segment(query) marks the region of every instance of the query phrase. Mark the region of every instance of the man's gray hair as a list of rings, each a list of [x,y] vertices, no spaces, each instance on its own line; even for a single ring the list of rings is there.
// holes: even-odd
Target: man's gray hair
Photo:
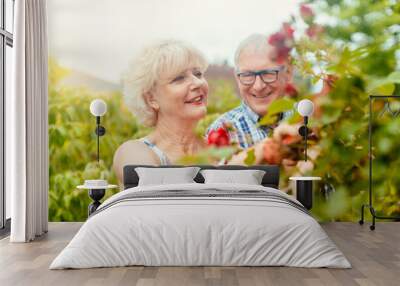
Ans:
[[[256,51],[263,51],[268,49],[269,43],[268,45],[267,35],[261,34],[251,34],[251,35],[247,37],[243,40],[241,41],[236,50],[234,58],[235,67],[236,71],[239,71],[239,61],[241,53],[247,48],[251,48],[250,47]]]

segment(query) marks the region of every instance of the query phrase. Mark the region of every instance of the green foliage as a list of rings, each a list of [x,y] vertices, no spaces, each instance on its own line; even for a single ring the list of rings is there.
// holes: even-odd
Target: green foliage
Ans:
[[[312,212],[322,220],[359,220],[361,204],[367,203],[368,183],[368,113],[369,103],[368,99],[370,94],[390,95],[399,91],[399,56],[400,6],[398,1],[383,0],[379,1],[365,0],[343,1],[326,1],[317,0],[308,2],[313,3],[318,15],[332,18],[331,24],[323,26],[325,31],[315,42],[306,37],[298,41],[296,63],[305,76],[309,75],[315,78],[322,76],[316,73],[314,67],[323,67],[324,72],[336,74],[340,78],[331,93],[320,101],[323,114],[318,118],[312,118],[313,124],[320,132],[320,140],[317,144],[322,148],[321,153],[315,163],[314,175],[323,177],[325,182],[333,185],[336,191],[327,201],[317,195],[317,202]],[[374,149],[373,154],[373,188],[375,196],[374,202],[377,212],[389,215],[400,215],[400,179],[395,170],[399,169],[400,127],[400,120],[387,114],[374,118],[380,123],[374,123],[373,132]],[[376,102],[373,109],[375,115],[379,115],[384,103]],[[398,111],[400,106],[391,100],[391,108]],[[308,61],[312,53],[317,60],[313,62]]]
[[[50,162],[49,172],[50,176],[49,221],[84,221],[87,217],[87,207],[91,201],[86,191],[76,189],[77,185],[83,184],[84,180],[101,178],[106,179],[111,183],[117,183],[116,178],[111,169],[114,151],[122,143],[135,135],[139,128],[135,120],[122,103],[122,97],[120,93],[95,93],[83,88],[70,88],[60,84],[62,77],[68,74],[68,70],[61,68],[52,58],[49,65],[50,80],[49,85],[49,142]],[[100,164],[96,161],[97,144],[95,130],[95,118],[89,111],[89,104],[95,98],[101,98],[106,101],[108,108],[107,115],[103,117],[101,123],[106,129],[106,135],[100,138]],[[111,195],[112,191],[108,191],[107,196]]]
[[[216,80],[209,80],[210,91],[211,91],[209,96],[208,103],[207,107],[208,115],[221,114],[226,112],[238,106],[240,102],[239,97],[235,95],[235,90],[233,85],[231,82],[220,79]]]

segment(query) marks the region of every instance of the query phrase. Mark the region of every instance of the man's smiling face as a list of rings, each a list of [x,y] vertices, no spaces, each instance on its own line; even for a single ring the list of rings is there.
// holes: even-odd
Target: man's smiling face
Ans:
[[[245,103],[256,113],[261,116],[265,115],[269,104],[276,99],[283,96],[285,87],[289,79],[289,75],[286,68],[278,73],[276,81],[272,83],[265,83],[260,76],[256,76],[254,83],[250,85],[244,85],[236,74],[236,78],[239,88],[240,94]],[[255,72],[268,69],[277,69],[282,66],[282,64],[278,64],[271,59],[272,48],[271,47],[264,49],[257,49],[250,46],[243,49],[238,60],[238,72]]]

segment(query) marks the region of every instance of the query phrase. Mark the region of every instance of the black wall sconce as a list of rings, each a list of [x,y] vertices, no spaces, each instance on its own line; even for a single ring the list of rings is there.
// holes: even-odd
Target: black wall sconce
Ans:
[[[99,163],[100,157],[99,153],[100,153],[99,141],[99,137],[104,135],[106,133],[106,129],[102,126],[100,125],[101,121],[100,119],[107,111],[107,106],[105,102],[100,99],[96,99],[91,102],[90,107],[90,113],[96,117],[96,126],[95,133],[97,136],[97,160]]]
[[[313,114],[314,110],[314,105],[312,101],[307,99],[304,99],[299,102],[297,106],[297,110],[300,115],[304,117],[304,125],[299,128],[299,134],[303,137],[305,144],[305,149],[304,160],[307,161],[307,144],[308,134],[310,133],[308,127],[307,128],[308,122],[308,118]]]

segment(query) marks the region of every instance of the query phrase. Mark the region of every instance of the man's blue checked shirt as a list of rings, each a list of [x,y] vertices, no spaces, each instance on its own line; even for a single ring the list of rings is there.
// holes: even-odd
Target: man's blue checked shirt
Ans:
[[[206,139],[211,130],[216,130],[221,127],[224,127],[224,123],[231,127],[235,130],[229,131],[230,139],[232,143],[237,143],[241,148],[245,149],[250,147],[266,138],[269,134],[273,128],[272,126],[259,126],[258,123],[260,116],[256,113],[248,106],[243,102],[242,102],[240,106],[227,112],[223,114],[212,123],[207,130],[206,135]],[[294,114],[294,110],[290,110],[283,113],[282,120]]]

